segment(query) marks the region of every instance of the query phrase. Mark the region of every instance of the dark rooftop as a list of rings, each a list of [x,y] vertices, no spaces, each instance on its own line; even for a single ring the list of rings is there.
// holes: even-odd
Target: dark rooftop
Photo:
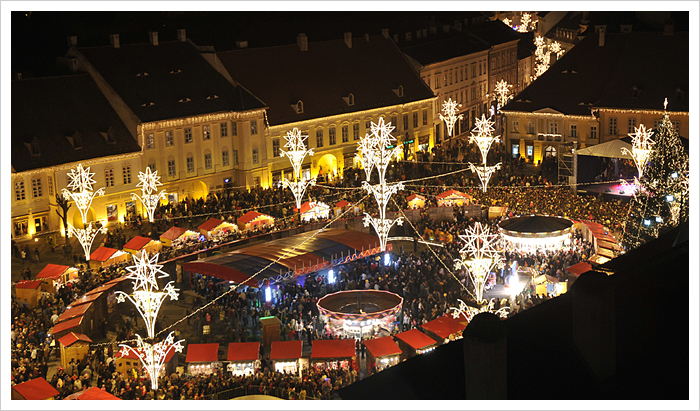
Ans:
[[[424,65],[447,60],[457,57],[464,56],[489,49],[490,45],[467,31],[461,33],[457,32],[449,36],[432,35],[427,38],[410,42],[398,42],[402,51],[417,61]]]
[[[491,46],[497,45],[520,39],[521,38],[521,34],[517,32],[500,20],[488,21],[478,25],[468,26],[467,30],[484,41]]]

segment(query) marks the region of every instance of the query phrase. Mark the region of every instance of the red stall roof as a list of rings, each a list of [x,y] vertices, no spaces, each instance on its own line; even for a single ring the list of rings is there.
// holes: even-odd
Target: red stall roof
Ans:
[[[210,218],[198,227],[199,230],[211,231],[212,230],[223,223],[224,221],[220,219],[214,218]]]
[[[302,357],[302,344],[303,344],[301,340],[297,340],[293,341],[273,341],[271,345],[270,360],[280,360],[297,359]]]
[[[59,323],[68,320],[72,318],[83,316],[87,310],[91,307],[91,302],[86,304],[82,304],[77,306],[72,306],[61,314],[56,322]]]
[[[91,343],[93,342],[89,337],[83,334],[71,332],[58,339],[59,343],[66,347],[71,345],[78,341],[83,341]]]
[[[116,283],[114,283],[108,282],[86,293],[86,296],[91,296],[96,294],[100,294],[107,291],[116,285]]]
[[[57,280],[66,270],[71,267],[65,265],[47,264],[47,266],[38,273],[36,277],[38,279],[48,279]]]
[[[352,203],[345,200],[341,200],[335,204],[335,207],[340,208],[342,208],[352,204]]]
[[[363,341],[363,343],[367,348],[370,353],[376,358],[393,355],[398,355],[402,353],[402,351],[394,341],[392,337],[387,336]]]
[[[87,294],[79,298],[72,303],[71,304],[72,307],[74,307],[85,304],[91,303],[101,296],[102,292],[92,294],[88,295]]]
[[[133,238],[123,246],[123,249],[140,250],[151,241],[152,241],[150,238],[138,236],[136,236]]]
[[[444,192],[436,196],[439,199],[441,199],[453,196],[461,197],[467,199],[465,198],[470,198],[470,196],[466,194],[453,189]]]
[[[80,325],[84,317],[79,317],[75,318],[56,324],[51,331],[52,334],[56,334],[70,329],[76,327]]]
[[[411,194],[408,198],[407,196],[407,201],[411,201],[415,199],[419,199],[420,200],[425,201],[425,197],[421,195],[417,194],[413,193],[415,194]]]
[[[214,362],[218,360],[218,353],[219,343],[209,343],[205,344],[188,344],[187,349],[186,362]]]
[[[103,262],[108,260],[118,251],[117,249],[101,246],[90,255],[91,260],[99,261]]]
[[[42,377],[37,378],[11,387],[27,400],[44,400],[55,396],[60,393]]]
[[[89,388],[70,395],[64,398],[66,400],[122,400],[104,390],[94,386]]]
[[[582,274],[591,270],[592,270],[592,265],[584,261],[578,263],[571,266],[565,268],[565,271],[575,274],[580,276]]]
[[[452,318],[452,316],[443,315],[443,316],[422,325],[421,327],[425,330],[431,331],[443,339],[447,338],[451,335],[459,332],[464,330],[467,327],[456,320]]]
[[[395,335],[397,338],[403,341],[413,348],[416,349],[421,349],[427,347],[436,343],[437,342],[417,329],[413,329]]]
[[[355,339],[343,339],[341,340],[314,340],[312,344],[312,351],[311,358],[347,358],[355,356]]]
[[[249,223],[257,218],[261,216],[268,219],[272,219],[272,217],[252,210],[237,219],[237,222],[241,224],[245,224]]]
[[[37,289],[42,282],[41,280],[24,280],[26,281],[21,281],[17,283],[16,282],[15,288],[26,289]]]
[[[174,226],[162,234],[160,236],[161,239],[174,240],[175,240],[181,236],[181,235],[187,231],[186,229],[179,227]]]
[[[260,342],[243,342],[239,343],[230,343],[228,347],[227,361],[251,361],[255,360],[259,358]]]

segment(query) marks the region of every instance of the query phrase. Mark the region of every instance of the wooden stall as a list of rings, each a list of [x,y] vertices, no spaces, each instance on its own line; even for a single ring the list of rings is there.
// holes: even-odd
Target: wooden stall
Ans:
[[[471,204],[472,198],[470,195],[463,193],[453,189],[451,189],[436,196],[437,202],[438,207],[447,207],[468,205]]]
[[[320,370],[329,369],[350,369],[355,367],[356,356],[354,339],[340,339],[338,340],[313,340],[312,345],[311,363],[313,367]]]
[[[52,328],[50,332],[55,338],[59,338],[72,331],[77,333],[86,334],[84,317],[80,316],[80,317],[73,318],[66,321],[60,322],[56,324]]]
[[[340,201],[334,204],[334,213],[336,216],[340,216],[343,212],[345,212],[348,207],[352,205],[349,201],[343,200]],[[345,216],[350,217],[350,214]]]
[[[94,268],[107,267],[119,263],[131,260],[131,254],[123,251],[112,248],[101,246],[90,255],[89,267]]]
[[[121,399],[109,393],[103,389],[94,386],[89,388],[88,388],[72,394],[64,398],[64,400],[121,400]]]
[[[227,371],[231,372],[234,375],[240,376],[253,374],[259,370],[261,362],[260,355],[260,342],[241,342],[239,343],[230,343],[228,347],[227,358]]]
[[[444,315],[426,323],[421,326],[426,335],[442,343],[447,343],[447,342],[462,338],[462,333],[466,326],[462,324],[450,315]]]
[[[237,219],[237,223],[240,230],[244,231],[252,229],[258,226],[274,225],[274,218],[268,215],[263,214],[252,210]]]
[[[54,397],[60,393],[42,377],[39,377],[32,380],[28,381],[12,386],[11,400],[54,400]]]
[[[280,341],[280,327],[281,321],[275,316],[271,316],[269,317],[261,317],[260,321],[262,325],[262,337],[264,347],[269,347],[273,341]]]
[[[402,350],[390,336],[382,337],[363,341],[363,342],[369,354],[368,359],[368,369],[370,374],[381,371],[386,368],[390,367],[399,363],[401,359]]]
[[[320,202],[313,201],[311,202],[306,202],[302,204],[299,210],[301,220],[306,221],[310,221],[316,219],[328,218],[330,210],[330,208],[327,204]]]
[[[137,255],[140,251],[146,251],[150,255],[157,253],[159,253],[162,247],[162,243],[159,241],[153,240],[147,237],[135,236],[124,245],[123,250],[133,255]]]
[[[51,264],[47,264],[46,267],[39,272],[36,277],[37,280],[42,280],[41,291],[52,293],[54,293],[58,284],[64,284],[72,280],[77,280],[79,271],[77,268],[64,265]]]
[[[414,193],[407,197],[407,201],[408,207],[412,209],[423,208],[425,205],[426,198],[424,196],[417,194]]]
[[[273,341],[271,346],[270,357],[273,369],[278,372],[285,372],[294,374],[300,371],[300,360],[302,357],[302,350],[303,344],[301,340],[295,340],[291,341]]]
[[[87,335],[74,332],[69,332],[58,340],[60,345],[61,365],[64,369],[68,367],[71,359],[75,359],[75,363],[79,363],[89,352],[90,345],[89,344],[93,342]]]
[[[412,329],[395,335],[400,348],[402,349],[402,355],[403,359],[411,358],[417,355],[425,353],[430,351],[437,347],[438,343],[436,341],[417,329]]]
[[[173,245],[191,238],[195,239],[199,238],[199,233],[179,227],[174,226],[165,232],[160,236],[160,241],[162,242],[163,246],[172,247]]]
[[[21,281],[15,284],[14,290],[15,292],[15,296],[18,302],[26,302],[28,308],[32,310],[38,306],[38,302],[39,298],[41,292],[40,287],[43,282],[42,280],[24,280],[26,281]]]
[[[221,367],[221,363],[218,359],[218,355],[219,343],[207,343],[203,344],[188,344],[187,347],[186,361],[187,365],[187,373],[194,376],[200,374],[211,374]]]
[[[199,233],[209,239],[215,238],[230,231],[238,231],[238,226],[234,224],[220,219],[214,218],[210,218],[198,227]]]

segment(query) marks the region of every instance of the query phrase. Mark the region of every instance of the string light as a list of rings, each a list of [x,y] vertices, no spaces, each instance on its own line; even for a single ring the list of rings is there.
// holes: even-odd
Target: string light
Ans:
[[[296,201],[296,207],[300,210],[303,196],[308,186],[312,186],[316,184],[316,179],[308,179],[300,174],[303,161],[307,155],[314,156],[313,147],[307,150],[304,142],[308,137],[308,135],[302,135],[300,130],[295,127],[285,135],[287,141],[285,145],[288,149],[287,151],[280,149],[280,156],[287,156],[292,164],[294,172],[294,181],[289,181],[283,177],[282,182],[283,186],[291,189]]]
[[[166,199],[168,194],[165,190],[157,193],[158,186],[164,185],[160,181],[160,176],[157,175],[157,170],[151,171],[150,167],[147,167],[145,172],[139,172],[139,182],[136,187],[141,186],[142,196],[132,193],[132,199],[138,199],[143,205],[146,210],[149,221],[152,223],[154,222],[154,212],[161,199]]]
[[[77,238],[82,247],[86,258],[86,262],[90,260],[91,249],[93,241],[98,234],[107,232],[107,227],[103,226],[98,229],[92,220],[85,228],[77,228],[72,225],[68,222],[68,235],[69,237],[73,236]]]
[[[231,120],[246,119],[258,117],[265,113],[265,110],[255,109],[257,110],[241,111],[232,111],[221,113],[203,115],[193,116],[172,120],[166,120],[144,123],[140,126],[143,131],[148,131],[158,129],[181,127],[185,125],[189,125],[226,120]]]
[[[518,27],[518,32],[523,33],[527,33],[530,26],[531,20],[531,15],[528,13],[524,13],[521,18],[520,23]]]
[[[450,98],[443,102],[442,111],[441,115],[439,113],[439,118],[444,121],[447,127],[447,131],[448,137],[451,137],[454,125],[457,120],[464,119],[462,114],[457,115],[458,111],[458,107],[462,106],[455,101]]]
[[[639,128],[635,128],[635,133],[628,134],[632,139],[632,149],[631,151],[625,147],[622,148],[622,153],[628,153],[633,159],[637,168],[639,180],[643,175],[645,167],[652,152],[652,146],[654,143],[651,137],[651,130],[646,129],[642,123]]]
[[[106,226],[99,229],[93,226],[93,222],[87,222],[87,214],[95,197],[104,195],[104,187],[92,192],[92,186],[96,183],[93,177],[95,173],[90,173],[90,167],[84,168],[80,162],[76,168],[67,173],[69,190],[64,188],[60,191],[66,200],[72,199],[76,205],[82,218],[84,228],[80,229],[68,224],[68,237],[75,236],[84,250],[86,262],[90,260],[90,252],[92,244],[97,234],[106,232]]]
[[[483,296],[486,279],[490,271],[497,266],[503,264],[503,258],[497,244],[500,240],[500,235],[490,233],[488,226],[482,226],[481,222],[476,222],[474,225],[465,229],[465,234],[458,236],[465,242],[465,246],[460,250],[461,259],[455,259],[455,269],[466,268],[468,271],[475,288],[475,292],[476,302],[480,304],[486,303]]]

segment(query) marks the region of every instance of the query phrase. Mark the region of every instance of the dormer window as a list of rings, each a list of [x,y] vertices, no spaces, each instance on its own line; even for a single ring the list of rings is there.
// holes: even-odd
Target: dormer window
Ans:
[[[173,74],[178,74],[182,72],[182,70],[180,69],[175,69],[177,70],[172,70],[168,73]]]
[[[399,97],[403,97],[404,95],[404,90],[402,85],[397,86],[399,87],[393,89],[394,93]]]
[[[116,142],[116,134],[115,130],[111,127],[105,132],[100,132],[100,133],[108,144],[115,144]]]
[[[218,99],[219,97],[218,95],[214,94],[209,96],[208,95],[207,100],[215,99]]]
[[[144,77],[149,75],[149,73],[144,71],[145,72],[140,72],[135,75],[138,77]]]
[[[343,98],[343,99],[349,107],[350,106],[354,106],[355,102],[354,99],[354,95],[351,93],[344,97]]]
[[[303,101],[299,100],[294,104],[292,104],[292,108],[294,109],[297,114],[302,114],[304,111]]]
[[[82,135],[77,131],[76,131],[73,136],[67,136],[67,138],[75,150],[83,149],[82,144]]]
[[[178,102],[182,103],[186,102],[190,102],[192,100],[188,97],[184,98],[181,98]]]
[[[30,153],[30,155],[35,156],[39,156],[41,155],[40,150],[40,146],[39,141],[35,136],[30,142],[26,142],[24,143]]]
[[[638,98],[639,96],[640,90],[636,85],[632,87],[632,98]]]
[[[144,103],[140,106],[145,107],[153,106],[155,103],[151,101],[151,102]]]

